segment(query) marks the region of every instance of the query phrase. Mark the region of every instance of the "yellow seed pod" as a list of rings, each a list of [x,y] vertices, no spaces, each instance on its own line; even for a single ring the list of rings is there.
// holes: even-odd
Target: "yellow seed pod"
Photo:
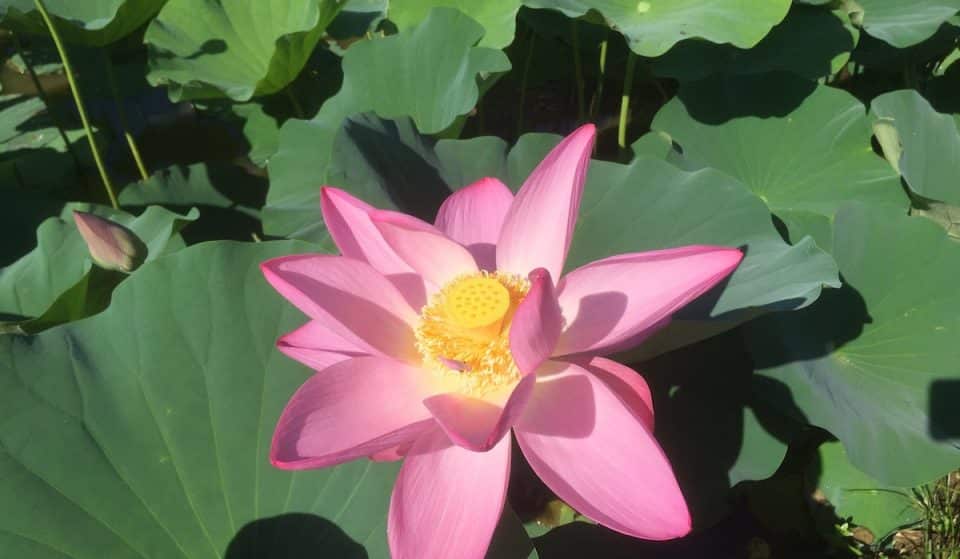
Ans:
[[[491,277],[479,276],[464,279],[453,284],[446,293],[443,304],[444,312],[452,324],[461,329],[478,334],[489,335],[497,335],[505,317],[510,309],[511,300],[509,291],[498,281]]]

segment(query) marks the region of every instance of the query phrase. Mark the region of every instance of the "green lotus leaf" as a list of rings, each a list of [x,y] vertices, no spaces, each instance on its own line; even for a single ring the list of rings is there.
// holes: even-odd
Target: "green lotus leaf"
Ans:
[[[759,374],[789,387],[789,395],[810,422],[831,432],[841,441],[852,464],[881,483],[907,488],[933,479],[955,468],[960,456],[956,443],[939,432],[954,430],[959,420],[956,406],[940,409],[932,404],[940,385],[960,382],[956,366],[960,353],[956,340],[960,329],[960,293],[954,284],[960,269],[960,247],[936,224],[893,208],[853,202],[839,209],[832,222],[832,252],[845,282],[843,289],[826,291],[814,305],[799,311],[772,314],[748,324],[749,344]],[[783,395],[765,394],[776,405]]]
[[[862,10],[862,28],[869,34],[897,48],[904,48],[921,42],[934,35],[940,26],[960,11],[960,0],[913,0],[909,2],[898,0],[856,0]]]
[[[640,156],[627,165],[598,161],[592,162],[583,195],[580,214],[567,262],[568,269],[615,254],[695,244],[707,244],[744,247],[745,258],[716,299],[710,305],[681,312],[677,317],[716,316],[733,311],[782,303],[791,308],[804,306],[816,299],[824,285],[837,286],[836,268],[830,257],[807,239],[792,247],[783,242],[769,220],[769,210],[739,182],[711,169],[685,172],[657,159]],[[559,138],[551,135],[528,134],[510,151],[508,184],[517,187]]]
[[[245,120],[243,131],[245,137],[250,144],[250,151],[248,155],[253,163],[260,167],[266,167],[269,160],[278,149],[280,125],[276,118],[266,112],[264,105],[257,103],[247,103],[234,105],[234,111]]]
[[[51,111],[55,111],[62,123],[66,108],[56,103],[52,109],[46,107],[43,101],[36,97],[12,95],[1,95],[0,100],[0,176],[5,184],[18,184],[21,188],[35,192],[63,189],[63,184],[71,182],[78,171],[70,149],[83,164],[89,159],[89,150],[83,138],[83,129],[67,129],[62,136]],[[71,146],[68,151],[68,140]]]
[[[739,179],[766,203],[770,209],[788,225],[792,238],[808,234],[806,229],[793,226],[794,220],[816,218],[828,221],[840,206],[851,200],[906,209],[909,203],[897,175],[884,160],[873,152],[871,145],[872,127],[864,106],[848,92],[815,84],[784,72],[733,78],[719,76],[684,85],[679,94],[657,113],[651,128],[665,133],[681,146],[684,158],[704,166],[712,167]]]
[[[409,115],[420,132],[429,134],[440,132],[474,107],[480,94],[476,79],[509,69],[509,62],[502,51],[474,46],[483,37],[483,28],[461,12],[447,8],[435,8],[418,27],[389,37],[360,42],[350,47],[343,58],[344,81],[341,90],[324,104],[312,120],[290,120],[281,127],[278,150],[270,162],[271,184],[264,213],[264,231],[270,235],[304,237],[306,231],[315,228],[318,190],[323,183],[336,184],[331,177],[331,160],[337,135],[345,119],[351,115],[371,111],[386,119]],[[353,128],[358,133],[363,133],[362,128]]]
[[[166,85],[173,100],[208,98],[225,96],[238,101],[246,101],[256,95],[270,94],[283,89],[297,76],[342,4],[336,0],[211,0],[199,4],[194,0],[169,0],[148,28],[144,39],[150,48],[150,72],[147,77],[151,85]]]
[[[861,33],[861,39],[851,58],[852,61],[864,67],[888,72],[893,68],[903,68],[907,66],[921,66],[937,60],[943,60],[948,57],[960,38],[960,27],[948,24],[940,26],[934,34],[920,42],[904,48],[898,48],[867,33]],[[936,81],[931,79],[931,84]]]
[[[699,80],[715,73],[740,74],[755,74],[780,70],[795,73],[808,79],[815,80],[833,75],[845,67],[859,39],[859,31],[853,26],[847,13],[839,9],[831,10],[821,7],[794,5],[785,19],[774,27],[757,45],[747,50],[729,45],[717,45],[701,40],[685,40],[653,62],[653,70],[658,75],[685,81]]]
[[[65,153],[67,148],[63,137],[59,133],[48,109],[40,98],[15,95],[1,95],[0,100],[0,150],[5,154],[19,150],[38,150],[46,148]],[[83,137],[83,130],[71,130],[67,137],[71,142]]]
[[[57,30],[67,41],[95,46],[104,46],[125,37],[145,23],[158,12],[167,0],[44,0],[44,4],[58,26]],[[34,0],[0,0],[0,18],[7,27],[46,35],[48,31],[38,11]]]
[[[148,261],[184,247],[178,232],[185,224],[196,219],[198,215],[195,209],[183,216],[158,207],[151,207],[138,217],[105,207],[85,204],[70,204],[63,211],[61,216],[47,219],[37,230],[37,245],[35,249],[12,264],[0,270],[0,314],[24,317],[37,317],[43,314],[59,296],[84,278],[92,265],[89,252],[73,221],[72,210],[91,212],[127,227],[147,245]]]
[[[458,9],[482,25],[486,32],[477,46],[501,49],[509,45],[514,39],[517,13],[521,5],[521,0],[500,0],[480,2],[473,0],[410,0],[403,2],[395,2],[390,5],[387,14],[390,20],[396,24],[399,31],[415,27],[424,19],[432,8],[442,6]]]
[[[789,0],[564,0],[522,0],[527,7],[559,10],[571,17],[580,17],[593,10],[599,13],[610,27],[620,32],[627,38],[630,48],[638,54],[652,57],[661,55],[681,40],[696,37],[719,43],[730,43],[741,48],[750,48],[757,44],[773,27],[785,17],[790,6]]]
[[[250,174],[243,168],[233,163],[214,162],[175,166],[158,170],[149,179],[127,185],[120,191],[119,200],[122,206],[141,206],[160,205],[177,207],[190,206],[202,206],[234,210],[255,219],[260,214],[256,208],[262,200],[265,179]]]
[[[912,191],[926,199],[955,206],[960,205],[960,187],[955,182],[960,173],[960,134],[953,116],[936,112],[920,94],[913,90],[903,90],[884,94],[871,101],[871,115],[875,118],[874,129],[886,154]],[[888,140],[882,139],[883,127],[892,127],[896,136]]]
[[[818,459],[815,463],[816,468],[811,468],[811,477],[815,477],[816,486],[841,518],[852,518],[856,524],[868,528],[878,540],[888,535],[903,526],[911,524],[920,519],[919,511],[910,498],[910,489],[880,483],[852,465],[842,444],[834,440],[823,444],[818,450]]]
[[[346,0],[338,15],[326,30],[329,37],[337,42],[331,45],[331,50],[342,55],[345,48],[353,40],[366,36],[367,32],[375,33],[379,23],[385,19],[389,0]]]
[[[360,460],[334,468],[296,472],[276,470],[268,461],[269,441],[282,406],[311,372],[274,349],[275,338],[306,320],[266,284],[257,264],[271,257],[315,250],[314,246],[296,242],[246,243],[219,242],[200,245],[146,264],[116,290],[111,306],[102,314],[31,336],[0,336],[0,553],[9,557],[104,557],[119,558],[319,557],[387,559],[386,515],[397,464]],[[497,559],[526,558],[532,548],[512,514],[505,514],[493,546]]]

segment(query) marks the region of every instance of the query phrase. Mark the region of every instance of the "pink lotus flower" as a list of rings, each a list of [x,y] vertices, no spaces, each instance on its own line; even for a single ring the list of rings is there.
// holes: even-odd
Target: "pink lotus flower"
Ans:
[[[510,430],[536,474],[563,500],[590,519],[621,533],[659,541],[685,535],[691,529],[689,512],[668,460],[655,439],[653,406],[648,386],[635,371],[598,355],[627,347],[668,321],[670,315],[731,273],[743,256],[734,248],[696,246],[612,256],[561,275],[572,236],[596,129],[587,124],[568,136],[535,169],[516,196],[497,179],[485,178],[454,193],[441,206],[434,226],[402,213],[377,210],[337,189],[322,189],[322,216],[342,255],[294,255],[270,260],[261,266],[268,282],[312,320],[278,340],[279,350],[318,371],[294,394],[278,422],[271,449],[271,463],[282,469],[319,468],[367,456],[377,460],[404,459],[391,499],[387,533],[394,558],[482,558],[504,506],[511,455]]]

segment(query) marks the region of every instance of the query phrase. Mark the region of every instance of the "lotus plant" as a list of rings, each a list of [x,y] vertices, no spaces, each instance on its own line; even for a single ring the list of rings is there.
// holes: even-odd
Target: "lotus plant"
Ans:
[[[276,427],[270,455],[274,466],[291,470],[325,467],[360,458],[403,461],[391,498],[387,536],[393,557],[408,559],[483,557],[505,502],[511,458],[511,431],[531,468],[558,497],[587,517],[611,529],[639,538],[662,540],[684,536],[691,528],[688,508],[666,456],[654,438],[654,413],[650,391],[640,374],[601,355],[629,347],[667,322],[673,313],[730,274],[743,257],[737,248],[693,246],[611,256],[562,274],[574,229],[596,130],[589,124],[570,134],[544,158],[515,195],[497,179],[483,178],[446,198],[433,225],[402,213],[378,210],[340,190],[324,186],[320,197],[325,224],[342,255],[293,255],[267,261],[261,266],[269,284],[311,319],[304,326],[279,338],[278,349],[317,371],[290,399]]]

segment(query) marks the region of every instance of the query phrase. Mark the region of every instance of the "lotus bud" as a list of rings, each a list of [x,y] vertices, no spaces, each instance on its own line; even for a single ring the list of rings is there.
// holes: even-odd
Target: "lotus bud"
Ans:
[[[102,268],[130,273],[136,269],[145,259],[147,252],[147,247],[133,232],[121,225],[109,220],[90,213],[74,211],[73,214],[76,225],[87,246],[93,261]]]

